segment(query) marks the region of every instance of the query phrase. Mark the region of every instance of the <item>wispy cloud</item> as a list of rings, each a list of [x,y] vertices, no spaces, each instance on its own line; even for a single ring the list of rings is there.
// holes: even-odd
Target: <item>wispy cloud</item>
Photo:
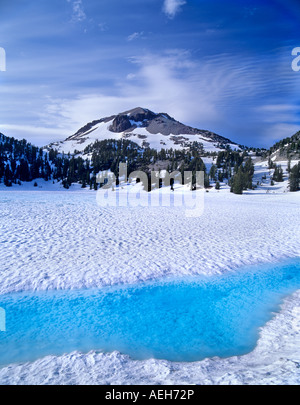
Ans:
[[[72,3],[72,20],[76,22],[80,22],[85,20],[86,18],[86,16],[82,2],[82,0],[66,0],[70,3]]]
[[[100,23],[98,23],[98,28],[101,29],[99,30],[103,32],[108,30],[107,24],[102,22]]]
[[[128,36],[127,39],[130,42],[137,39],[142,37],[144,34],[143,30],[142,32],[135,32]]]
[[[171,19],[175,17],[175,16],[180,10],[181,6],[182,6],[187,3],[186,2],[185,0],[164,0],[163,10],[167,16]]]
[[[22,1],[17,11],[6,2],[8,8],[1,11],[0,38],[8,56],[9,68],[0,78],[0,130],[10,136],[25,137],[39,144],[66,138],[87,122],[141,105],[158,112],[163,110],[188,125],[211,130],[240,143],[257,146],[270,146],[273,141],[290,135],[300,124],[299,98],[300,82],[291,68],[291,49],[298,45],[290,40],[296,36],[298,25],[295,0],[295,17],[283,15],[281,7],[259,7],[258,11],[246,10],[235,0],[219,2],[220,8],[211,0],[192,1],[184,0],[158,0],[162,18],[157,18],[157,7],[149,6],[152,1],[58,0],[50,2],[32,0],[30,9]],[[179,28],[175,21],[181,10],[185,12]],[[179,48],[166,51],[166,46]]]
[[[114,83],[114,92],[109,88],[99,88],[97,92],[81,94],[72,99],[52,99],[45,110],[48,114],[44,118],[46,122],[53,122],[60,123],[60,127],[66,130],[65,137],[71,135],[71,127],[75,131],[81,126],[90,121],[138,106],[149,108],[157,112],[166,112],[180,121],[193,126],[199,127],[199,122],[202,129],[208,129],[239,142],[238,133],[246,133],[251,139],[251,144],[265,146],[271,145],[273,141],[291,135],[296,129],[299,110],[293,103],[282,105],[270,102],[276,96],[268,91],[268,84],[264,78],[265,67],[269,64],[268,60],[264,61],[262,67],[255,68],[257,60],[245,59],[242,67],[239,61],[239,57],[226,54],[217,57],[195,62],[188,51],[175,49],[158,54],[149,53],[129,60],[132,66],[132,72]],[[284,77],[277,77],[278,85],[285,92],[286,86]],[[269,92],[269,98],[265,99],[260,98]],[[245,111],[247,111],[247,124],[245,120]]]
[[[261,134],[265,140],[270,140],[270,143],[272,143],[276,140],[286,137],[290,136],[295,133],[299,131],[299,126],[300,106],[296,104],[271,104],[269,105],[263,105],[258,108],[256,108],[256,112],[261,122]]]

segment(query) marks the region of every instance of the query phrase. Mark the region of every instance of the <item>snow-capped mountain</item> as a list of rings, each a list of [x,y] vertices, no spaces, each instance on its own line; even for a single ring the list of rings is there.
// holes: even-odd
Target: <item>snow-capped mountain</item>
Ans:
[[[63,141],[50,144],[47,148],[52,148],[56,149],[60,152],[69,153],[83,152],[86,147],[97,140],[99,141],[107,139],[128,139],[142,147],[149,147],[157,150],[166,149],[182,149],[187,148],[194,142],[198,142],[202,144],[205,152],[219,151],[223,149],[228,145],[233,149],[238,149],[239,145],[221,136],[206,130],[201,130],[187,126],[177,121],[165,113],[155,113],[147,109],[138,107],[115,115],[90,122],[81,128],[73,135]]]

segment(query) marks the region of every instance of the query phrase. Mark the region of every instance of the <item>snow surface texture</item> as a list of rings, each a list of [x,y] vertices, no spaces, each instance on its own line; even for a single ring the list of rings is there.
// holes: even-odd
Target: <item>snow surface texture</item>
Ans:
[[[299,193],[278,195],[250,195],[236,196],[224,190],[220,193],[206,193],[204,213],[200,218],[186,218],[184,207],[123,207],[119,208],[109,207],[101,208],[96,204],[96,192],[13,192],[0,192],[1,212],[1,249],[0,253],[1,277],[0,294],[16,291],[67,288],[85,288],[124,283],[129,284],[161,277],[219,273],[253,263],[274,261],[283,257],[294,257],[300,254],[300,237],[299,216],[300,212]]]
[[[1,279],[0,294],[24,290],[64,289],[95,287],[125,283],[135,283],[147,280],[175,276],[206,274],[218,274],[254,263],[275,261],[285,257],[300,257],[300,233],[299,220],[300,208],[299,193],[265,194],[250,193],[240,196],[230,194],[228,190],[206,193],[204,214],[199,218],[186,218],[183,207],[119,208],[97,206],[95,193],[86,191],[42,192],[44,191],[0,191]],[[261,384],[294,384],[300,381],[299,370],[300,292],[286,299],[282,312],[262,329],[261,336],[256,349],[248,355],[220,360],[215,358],[195,363],[175,363],[159,360],[134,361],[119,353],[72,353],[59,357],[49,356],[30,364],[8,366],[0,370],[0,383],[5,384]]]

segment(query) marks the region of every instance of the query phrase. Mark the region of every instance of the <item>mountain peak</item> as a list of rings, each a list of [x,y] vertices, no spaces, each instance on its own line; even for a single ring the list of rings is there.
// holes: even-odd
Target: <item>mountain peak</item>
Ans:
[[[81,128],[73,135],[68,138],[63,142],[51,144],[50,146],[56,148],[60,151],[69,152],[79,151],[83,152],[86,147],[97,140],[126,138],[142,147],[148,147],[158,149],[178,149],[189,148],[195,142],[203,144],[204,151],[216,151],[224,149],[227,145],[234,149],[239,147],[228,139],[207,130],[199,129],[188,126],[176,120],[166,113],[156,113],[146,108],[136,107],[135,108],[107,117],[90,122]]]
[[[134,116],[138,114],[142,114],[141,115],[150,113],[154,115],[156,115],[156,114],[148,109],[140,107],[137,107],[130,110],[120,113],[120,115],[124,115],[125,114],[129,116]]]
[[[118,114],[113,120],[113,122],[109,129],[112,132],[120,133],[121,132],[128,131],[129,129],[133,129],[137,127],[137,123],[140,126],[146,126],[146,122],[150,121],[158,115],[149,110],[139,107],[135,108]]]

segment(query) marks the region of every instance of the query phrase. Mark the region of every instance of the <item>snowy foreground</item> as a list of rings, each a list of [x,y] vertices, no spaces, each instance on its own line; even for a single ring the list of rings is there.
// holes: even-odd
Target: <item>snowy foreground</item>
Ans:
[[[96,193],[85,190],[69,191],[14,191],[1,188],[0,195],[0,255],[1,275],[0,294],[26,290],[66,289],[98,287],[123,283],[128,284],[154,279],[178,276],[204,274],[217,274],[237,270],[242,266],[300,256],[300,193],[269,194],[252,192],[241,196],[230,194],[228,190],[213,190],[204,196],[204,214],[198,218],[187,218],[183,207],[126,207],[120,208],[110,207],[100,208],[96,202]],[[0,369],[0,384],[296,384],[300,382],[300,290],[284,301],[281,312],[262,328],[256,350],[244,356],[221,359],[215,358],[193,363],[175,363],[154,359],[135,361],[117,352],[110,353],[92,352],[85,354],[77,352],[58,357],[50,356],[28,364],[11,365]]]

